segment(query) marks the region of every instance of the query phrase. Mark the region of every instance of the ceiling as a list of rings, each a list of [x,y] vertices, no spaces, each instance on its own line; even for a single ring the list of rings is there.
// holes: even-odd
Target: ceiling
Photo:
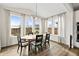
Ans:
[[[45,18],[58,14],[62,13],[66,11],[66,9],[63,4],[64,3],[37,3],[37,15],[38,15]],[[36,4],[34,3],[0,3],[0,5],[7,7],[18,8],[27,9],[33,11],[31,12],[36,12]]]

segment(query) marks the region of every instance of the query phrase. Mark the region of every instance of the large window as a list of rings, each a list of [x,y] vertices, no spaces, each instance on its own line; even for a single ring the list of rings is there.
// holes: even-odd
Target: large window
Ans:
[[[39,34],[40,32],[41,26],[40,28],[41,24],[41,19],[40,18],[36,18],[31,16],[26,16],[25,19],[25,25],[26,31],[26,35],[31,32],[33,32],[33,34]]]
[[[21,16],[13,14],[10,14],[10,18],[11,30],[11,35],[14,36],[20,35],[21,25]]]
[[[54,16],[53,19],[53,23],[54,35],[58,35],[59,33],[58,28],[59,30],[58,24],[59,26],[59,17],[58,16]]]
[[[49,18],[47,22],[48,22],[48,31],[51,35],[52,33],[52,25],[53,23],[52,18]]]
[[[59,16],[60,22],[60,34],[63,38],[65,36],[65,32],[64,34],[65,30],[64,28],[66,28],[64,26],[65,14],[63,14]]]
[[[40,18],[36,18],[38,19],[34,19],[34,32],[35,34],[39,34],[40,32],[41,20]]]
[[[27,17],[25,19],[25,25],[26,31],[26,35],[31,32],[33,32],[33,17],[31,16]]]
[[[64,33],[64,15],[58,15],[56,16],[55,16],[48,18],[47,23],[48,28],[47,26],[48,29],[48,31],[50,34],[57,35],[62,35],[63,37]]]
[[[41,27],[42,29],[41,24],[41,18],[37,18],[37,20],[35,17],[31,16],[24,15],[13,13],[10,14],[10,18],[11,30],[11,35],[14,36],[21,35],[19,36],[27,35],[27,34],[32,32],[32,33],[36,34],[40,34],[41,32]],[[25,17],[24,18],[24,16],[25,16]]]

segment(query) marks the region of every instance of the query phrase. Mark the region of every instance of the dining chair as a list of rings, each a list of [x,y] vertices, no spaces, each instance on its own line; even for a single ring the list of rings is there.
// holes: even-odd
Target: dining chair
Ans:
[[[29,32],[31,33],[28,33],[28,35],[33,35],[33,32]]]
[[[21,55],[23,47],[27,48],[26,47],[28,46],[28,42],[24,39],[20,38],[22,37],[17,36],[18,44],[18,46],[17,53],[20,47],[21,48],[20,53],[20,57]]]
[[[39,46],[40,47],[42,51],[42,45],[43,35],[36,35],[36,39],[34,43],[33,44],[35,50],[35,54],[37,54],[37,47],[39,50]]]
[[[45,48],[47,43],[50,47],[50,34],[46,34],[46,36],[44,42]]]

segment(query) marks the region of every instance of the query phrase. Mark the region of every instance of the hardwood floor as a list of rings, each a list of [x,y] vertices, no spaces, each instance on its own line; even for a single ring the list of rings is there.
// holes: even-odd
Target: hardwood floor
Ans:
[[[75,50],[77,49],[67,49],[61,45],[54,42],[50,42],[50,47],[49,47],[45,49],[44,47],[43,51],[39,51],[37,55],[33,54],[30,56],[77,56],[79,52],[78,53],[79,49]],[[12,46],[7,48],[2,49],[1,53],[0,51],[0,56],[19,56],[19,53],[17,53],[17,45],[14,45],[16,46]],[[22,54],[23,56],[27,56],[27,51],[28,53],[27,49],[23,49],[23,53]],[[28,47],[27,46],[27,48],[28,48]]]
[[[70,49],[68,50],[74,53],[78,56],[79,56],[79,48],[74,47],[73,49]]]

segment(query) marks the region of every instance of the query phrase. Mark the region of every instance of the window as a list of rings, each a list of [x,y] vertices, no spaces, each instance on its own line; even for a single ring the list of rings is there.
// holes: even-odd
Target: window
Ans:
[[[33,29],[33,18],[34,17],[30,16],[27,18],[26,16],[25,20],[26,18],[25,22],[26,34],[26,35],[31,32],[34,32],[32,31]]]
[[[52,18],[49,18],[48,21],[48,31],[51,35],[52,33],[52,25],[53,23]]]
[[[39,18],[36,19],[34,16],[34,18],[31,16],[29,16],[24,19],[26,19],[25,22],[26,34],[26,35],[31,32],[33,32],[35,34],[39,34],[40,33],[41,25],[41,19]]]
[[[64,19],[65,15],[66,14],[60,14],[62,15],[58,15],[48,18],[47,23],[48,32],[51,34],[55,35],[59,35],[64,36],[64,31],[65,33],[64,28],[64,21],[65,17]]]
[[[58,28],[59,22],[59,17],[58,16],[54,16],[53,19],[53,25],[54,31],[54,35],[58,35],[58,31],[59,27]]]
[[[39,18],[35,19],[34,20],[34,32],[35,34],[39,34],[40,32],[40,24],[41,26],[40,22],[41,24],[41,19]]]
[[[21,25],[21,16],[19,16],[14,14],[10,14],[10,18],[11,30],[11,35],[14,36],[20,35]]]
[[[64,16],[66,15],[62,14],[59,16],[60,22],[60,34],[63,38],[65,36],[64,33],[65,35],[64,30],[64,18],[65,20]]]
[[[26,16],[23,18],[23,15],[11,12],[10,15],[10,19],[11,31],[11,35],[14,36],[21,35],[19,36],[27,35],[29,33],[33,32],[35,34],[39,34],[41,29],[41,18],[35,19],[31,16],[24,15]],[[25,18],[25,19],[24,20],[24,18]]]

